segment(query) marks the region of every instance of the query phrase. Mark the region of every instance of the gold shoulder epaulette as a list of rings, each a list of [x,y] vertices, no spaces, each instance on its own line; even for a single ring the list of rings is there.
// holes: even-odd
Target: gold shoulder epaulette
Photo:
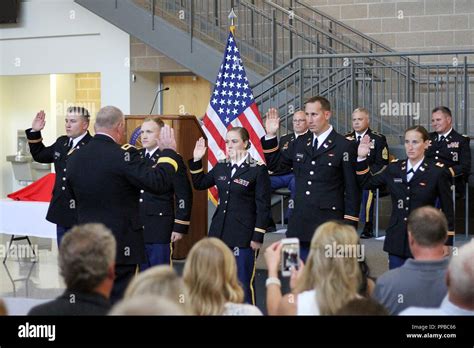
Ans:
[[[132,145],[127,143],[127,144],[122,145],[121,147],[123,150],[127,150],[131,148],[136,148],[136,147]]]

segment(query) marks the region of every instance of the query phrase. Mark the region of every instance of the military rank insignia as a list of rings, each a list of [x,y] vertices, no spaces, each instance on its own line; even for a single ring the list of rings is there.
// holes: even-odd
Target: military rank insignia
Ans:
[[[120,147],[124,150],[127,150],[131,148],[136,148],[132,145],[127,143],[123,145]]]

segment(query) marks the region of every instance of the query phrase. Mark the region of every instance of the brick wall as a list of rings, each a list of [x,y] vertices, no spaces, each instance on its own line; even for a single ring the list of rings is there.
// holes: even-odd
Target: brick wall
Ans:
[[[80,74],[76,74],[76,89],[75,93],[76,105],[81,106],[87,108],[91,115],[91,126],[89,130],[92,132],[95,119],[97,113],[101,107],[101,78],[100,73],[84,73]]]
[[[474,1],[470,0],[411,0],[407,1],[389,0],[305,0],[308,4],[330,15],[398,51],[470,49],[474,48]]]
[[[173,72],[190,71],[155,49],[136,38],[131,37],[131,71],[143,71],[166,72]]]

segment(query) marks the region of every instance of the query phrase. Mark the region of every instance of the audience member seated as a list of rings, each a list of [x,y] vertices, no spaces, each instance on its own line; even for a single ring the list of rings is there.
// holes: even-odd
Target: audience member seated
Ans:
[[[109,315],[118,316],[163,316],[182,315],[186,315],[181,306],[173,301],[166,297],[156,296],[152,294],[145,294],[139,297],[125,298],[114,305]]]
[[[350,315],[355,316],[388,316],[389,314],[387,309],[382,305],[373,299],[369,298],[357,298],[350,301],[336,311],[335,315],[341,315],[346,316]]]
[[[193,313],[199,315],[263,315],[257,307],[247,304],[243,304],[244,298],[244,293],[242,288],[238,281],[237,274],[237,268],[235,258],[230,248],[225,245],[222,241],[216,238],[206,238],[201,240],[192,247],[187,258],[183,273],[183,278],[189,293],[189,300]]]
[[[378,301],[386,307],[391,315],[397,315],[403,310],[411,306],[426,307],[439,307],[447,292],[447,287],[445,283],[445,278],[449,260],[444,254],[444,245],[448,236],[448,230],[447,221],[444,215],[440,210],[426,206],[414,210],[409,216],[407,224],[409,247],[414,259],[409,259],[400,267],[389,271],[380,276],[377,281],[373,296]]]
[[[363,277],[359,261],[362,257],[358,234],[353,227],[339,222],[330,221],[319,226],[316,230],[311,242],[309,255],[305,267],[301,261],[299,271],[293,271],[290,281],[292,292],[282,297],[280,280],[277,278],[281,255],[281,242],[276,242],[269,246],[265,252],[265,257],[268,269],[269,278],[267,280],[267,309],[269,315],[332,315],[350,300],[363,297],[358,293],[363,283]]]
[[[159,296],[167,299],[183,307],[183,311],[186,312],[186,308],[184,307],[187,303],[187,292],[183,281],[169,265],[161,265],[159,266],[155,266],[140,273],[131,281],[126,290],[124,297],[126,299],[150,295]]]
[[[110,230],[101,224],[91,223],[73,227],[63,238],[59,250],[59,262],[60,273],[64,279],[67,289],[61,296],[54,300],[32,308],[28,315],[105,315],[110,309],[109,297],[114,281],[114,266],[116,251],[116,241]]]
[[[5,304],[3,300],[1,298],[0,300],[0,316],[4,316],[8,315],[8,312]]]
[[[409,307],[400,313],[400,315],[467,315],[474,316],[474,240],[459,248],[458,253],[454,252],[447,270],[446,281],[448,293],[438,308]]]

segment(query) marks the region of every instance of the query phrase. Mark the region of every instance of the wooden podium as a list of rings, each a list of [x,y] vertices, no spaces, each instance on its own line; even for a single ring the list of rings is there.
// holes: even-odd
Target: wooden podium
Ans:
[[[140,132],[140,127],[144,119],[151,116],[160,118],[174,129],[177,146],[177,151],[182,157],[186,165],[188,160],[193,157],[193,152],[196,141],[201,137],[206,138],[198,120],[195,116],[185,115],[126,115],[126,138],[123,143],[129,143],[141,149]],[[198,241],[207,235],[208,228],[207,224],[208,214],[208,201],[207,190],[202,191],[198,191],[193,188],[193,204],[191,218],[191,224],[188,233],[179,241],[175,243],[173,253],[173,259],[184,259],[193,245]],[[207,172],[207,155],[203,159],[204,172]],[[189,170],[187,175],[190,177]]]

